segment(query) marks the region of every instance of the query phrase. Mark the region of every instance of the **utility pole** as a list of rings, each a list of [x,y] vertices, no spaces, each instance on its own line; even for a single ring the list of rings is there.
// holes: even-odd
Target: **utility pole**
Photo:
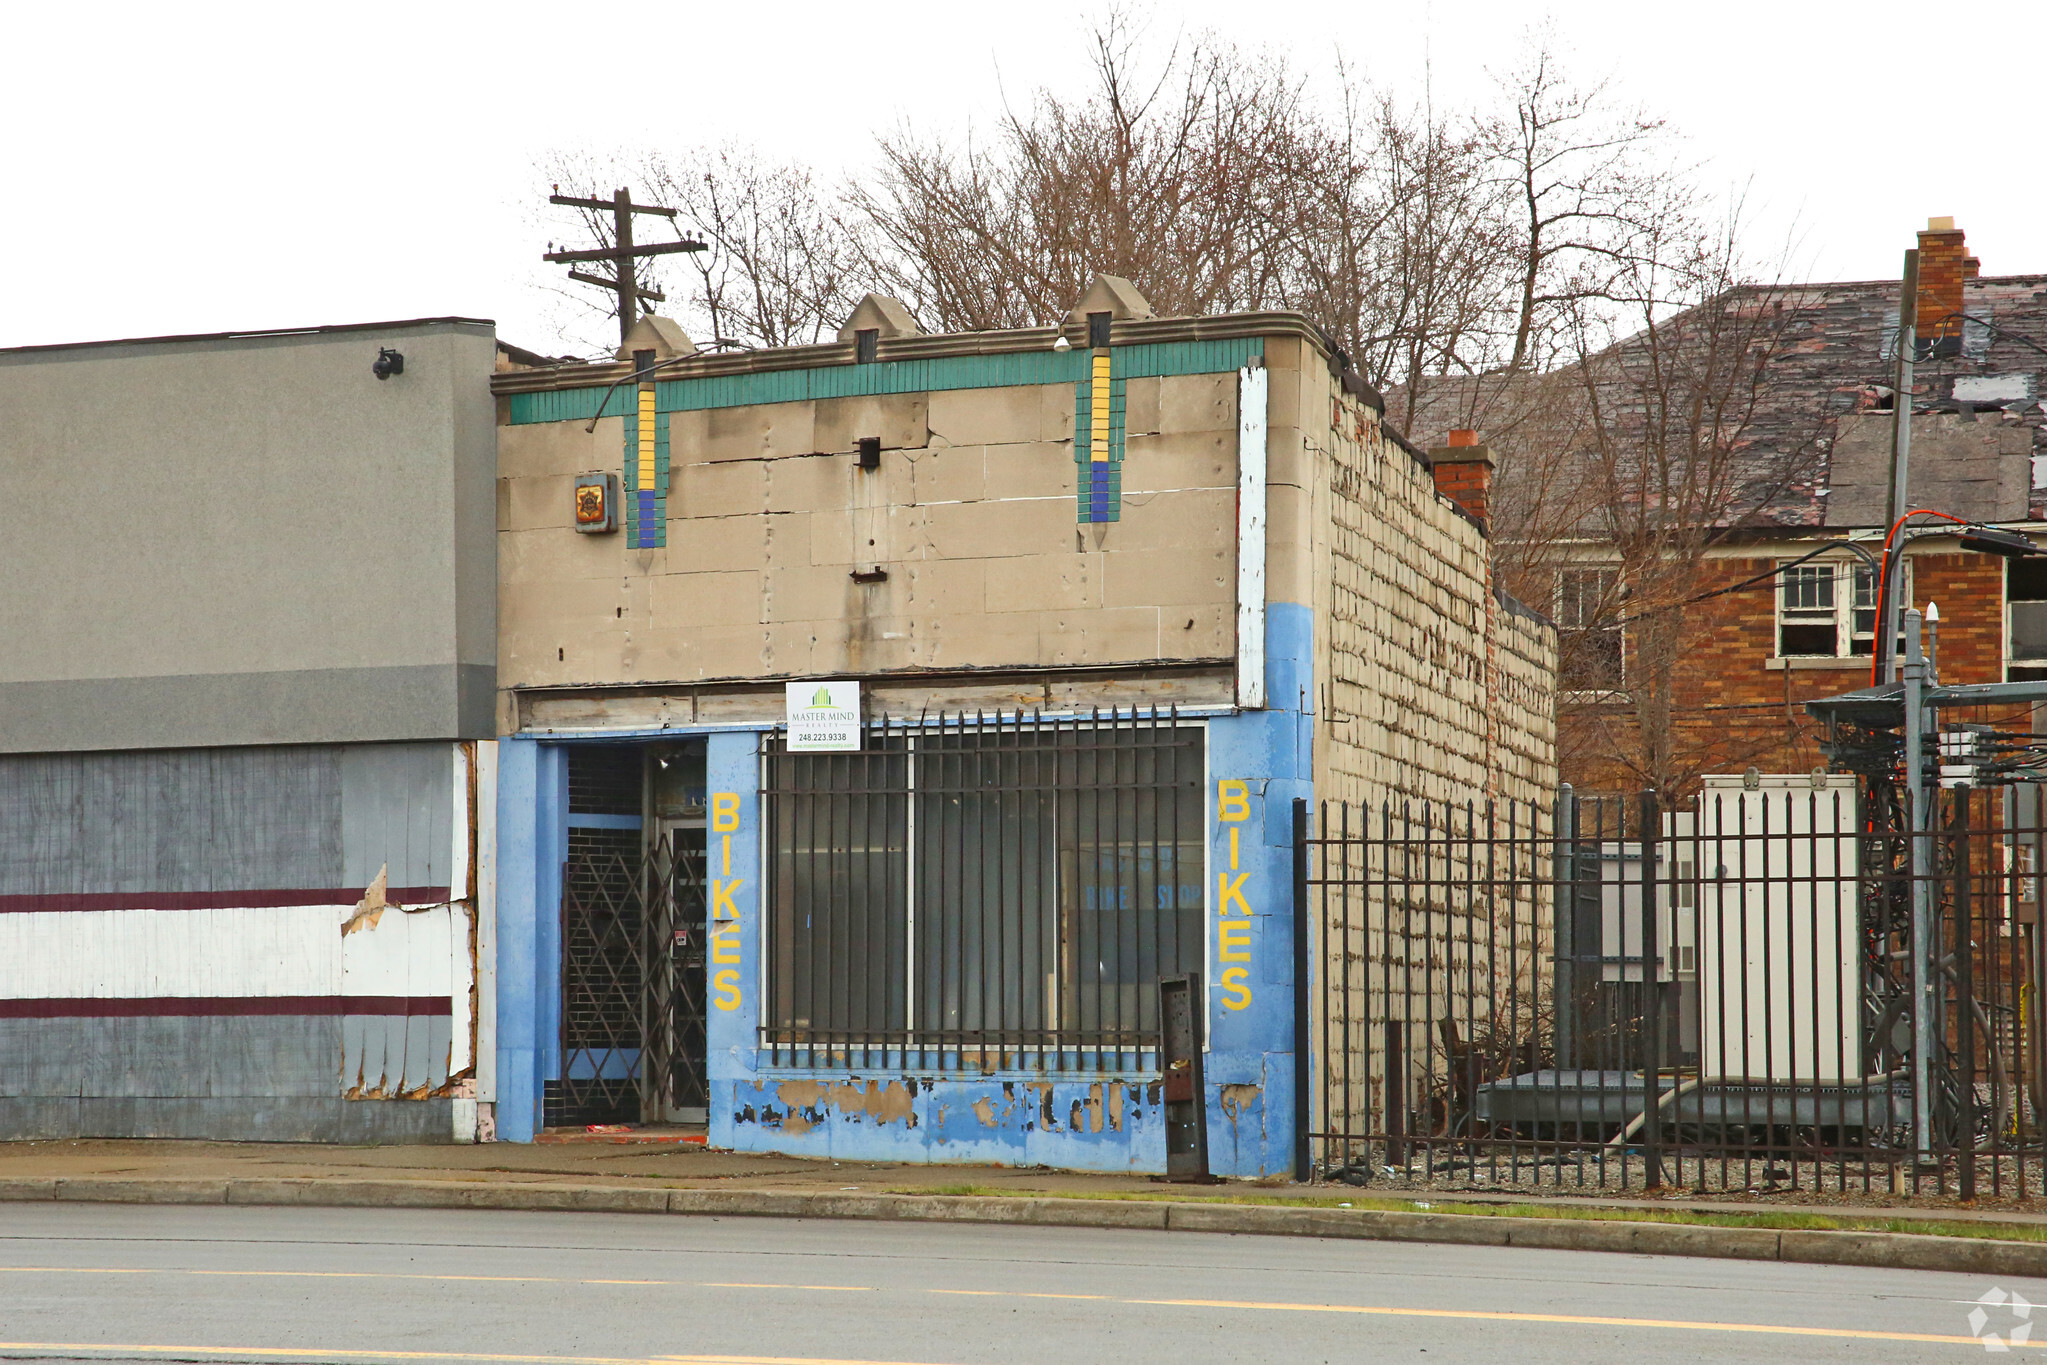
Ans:
[[[1918,250],[1909,248],[1905,253],[1901,289],[1893,391],[1892,459],[1885,530],[1893,529],[1909,509],[1910,422],[1916,353],[1916,309],[1918,290]],[[1878,605],[1880,636],[1875,646],[1888,665],[1876,681],[1880,682],[1898,681],[1900,669],[1897,649],[1902,593],[1902,565],[1890,566]]]
[[[542,259],[552,263],[612,262],[613,276],[608,278],[570,269],[571,280],[604,288],[616,293],[621,345],[625,343],[638,316],[640,302],[666,302],[663,292],[639,285],[635,261],[643,257],[705,250],[705,243],[686,239],[674,242],[634,245],[633,214],[660,216],[673,220],[678,212],[673,208],[633,204],[628,188],[619,188],[609,200],[562,195],[556,185],[548,203],[613,213],[613,246],[583,251],[547,251]]]
[[[1922,1170],[1933,1162],[1933,1055],[1939,1019],[1931,875],[1932,794],[1926,788],[1924,743],[1926,738],[1924,698],[1928,669],[1923,649],[1921,616],[1917,609],[1904,613],[1905,649],[1903,663],[1904,759],[1906,767],[1911,956],[1913,1120],[1915,1157]]]

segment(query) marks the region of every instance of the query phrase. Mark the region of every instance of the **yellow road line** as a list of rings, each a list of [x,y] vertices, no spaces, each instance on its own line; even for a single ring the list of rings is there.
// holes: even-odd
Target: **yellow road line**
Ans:
[[[1135,1305],[1213,1308],[1243,1310],[1305,1312],[1570,1325],[1587,1325],[1800,1336],[1834,1339],[1909,1342],[1982,1346],[1981,1338],[1969,1336],[1903,1333],[1837,1328],[1580,1315],[1544,1314],[1498,1311],[1437,1309],[1220,1300],[1169,1299],[1161,1300],[1130,1299],[1119,1302]],[[2047,1349],[2047,1343],[2016,1343],[2036,1349]]]
[[[788,1290],[804,1290],[846,1292],[880,1292],[877,1287],[862,1286],[723,1282],[669,1282],[681,1287],[701,1287]]]
[[[933,1289],[924,1292],[968,1296],[1014,1297],[1038,1299],[1063,1299],[1097,1301],[1114,1301],[1107,1295],[1064,1294],[1037,1292],[946,1289]]]
[[[1890,1332],[1860,1329],[1670,1319],[1431,1308],[1204,1299],[1139,1299],[1097,1295],[966,1289],[931,1289],[918,1292],[961,1296],[1090,1301],[1132,1306],[1158,1306],[1261,1312],[1285,1312],[1770,1335],[1853,1341],[1876,1341],[1981,1346],[1974,1336]],[[877,1287],[778,1283],[641,1280],[576,1280],[529,1277],[452,1276],[366,1272],[253,1271],[101,1268],[0,1267],[3,1273],[132,1274],[338,1278],[378,1278],[410,1280],[588,1284],[826,1292],[881,1292]],[[304,1351],[291,1354],[338,1358],[505,1361],[604,1365],[604,1358],[355,1351]],[[779,1360],[770,1357],[662,1356],[660,1361],[708,1363]],[[78,1350],[130,1350],[167,1353],[188,1348],[77,1345]],[[263,1349],[207,1348],[218,1354],[264,1354]],[[36,1344],[0,1343],[0,1352],[46,1348]],[[2047,1341],[2012,1343],[2030,1349],[2047,1349]]]

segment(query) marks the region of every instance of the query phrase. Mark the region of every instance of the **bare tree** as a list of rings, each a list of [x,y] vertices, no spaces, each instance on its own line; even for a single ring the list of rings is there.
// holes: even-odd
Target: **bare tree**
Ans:
[[[1483,124],[1497,176],[1512,202],[1519,237],[1518,312],[1509,364],[1514,369],[1545,364],[1545,346],[1555,339],[1548,324],[1566,325],[1575,305],[1620,291],[1624,307],[1639,235],[1687,195],[1685,181],[1657,163],[1665,124],[1638,111],[1616,108],[1607,83],[1579,84],[1570,77],[1558,55],[1553,33],[1545,28],[1532,34],[1518,64],[1498,80],[1506,108]]]
[[[1006,107],[992,137],[954,146],[901,129],[880,139],[880,168],[870,180],[853,185],[848,202],[865,222],[868,270],[931,325],[951,330],[1038,325],[1060,317],[1098,271],[1139,280],[1156,309],[1173,315],[1261,307],[1273,303],[1305,178],[1319,169],[1306,141],[1302,82],[1283,61],[1202,38],[1172,48],[1159,63],[1146,63],[1127,17],[1115,13],[1093,36],[1090,91],[1080,99],[1041,89],[1026,108]]]
[[[857,288],[858,256],[836,209],[833,195],[819,186],[812,172],[798,163],[767,161],[750,148],[729,146],[706,152],[648,156],[643,175],[661,201],[678,209],[682,230],[706,243],[707,250],[687,257],[693,278],[679,315],[711,344],[778,347],[813,343],[832,336],[864,289]]]
[[[1782,307],[1786,286],[1753,282],[1762,274],[1743,258],[1736,213],[1714,231],[1696,228],[1687,213],[1674,210],[1643,224],[1625,268],[1610,275],[1597,308],[1581,300],[1566,313],[1572,362],[1528,385],[1539,411],[1512,443],[1537,466],[1503,482],[1501,502],[1510,588],[1540,601],[1546,585],[1581,563],[1573,590],[1590,596],[1569,604],[1575,645],[1624,648],[1624,667],[1606,683],[1628,703],[1622,710],[1590,709],[1581,733],[1635,784],[1674,798],[1713,765],[1736,760],[1726,733],[1688,732],[1677,714],[1684,656],[1702,621],[1715,619],[1726,603],[1700,600],[1709,551],[1730,534],[1770,521],[1780,496],[1815,471],[1831,421],[1823,400],[1784,369],[1795,312]]]
[[[1366,380],[1382,387],[1418,374],[1481,374],[1493,364],[1504,313],[1500,302],[1514,260],[1497,190],[1484,175],[1484,150],[1466,121],[1441,118],[1429,105],[1407,112],[1385,96],[1365,104],[1367,94],[1346,80],[1340,120],[1318,130],[1320,174],[1308,182],[1290,264],[1302,283],[1295,303],[1338,337]],[[1409,384],[1389,415],[1403,430],[1414,424],[1419,390]]]

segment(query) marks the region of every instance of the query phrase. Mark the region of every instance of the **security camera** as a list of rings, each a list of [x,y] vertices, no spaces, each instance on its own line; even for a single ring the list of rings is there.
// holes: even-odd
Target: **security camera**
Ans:
[[[386,347],[380,349],[371,369],[375,377],[381,381],[404,372],[404,356],[397,350]]]

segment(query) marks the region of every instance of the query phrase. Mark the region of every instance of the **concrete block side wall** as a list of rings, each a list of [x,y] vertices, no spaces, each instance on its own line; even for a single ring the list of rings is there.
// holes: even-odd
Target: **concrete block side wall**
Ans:
[[[1285,435],[1289,448],[1273,452],[1276,485],[1284,462],[1306,528],[1310,583],[1302,586],[1327,634],[1316,642],[1321,683],[1317,783],[1318,798],[1371,804],[1400,800],[1465,802],[1546,800],[1555,785],[1554,629],[1530,613],[1511,611],[1494,596],[1488,542],[1483,531],[1439,493],[1429,470],[1386,436],[1377,414],[1348,398],[1317,364],[1298,376],[1299,429]]]
[[[1468,808],[1483,822],[1488,802],[1530,834],[1544,829],[1556,780],[1555,630],[1531,613],[1509,609],[1493,592],[1488,540],[1476,524],[1440,494],[1430,470],[1386,436],[1377,414],[1344,397],[1324,369],[1311,364],[1295,386],[1301,426],[1286,436],[1312,551],[1304,556],[1320,632],[1312,650],[1321,682],[1314,726],[1315,794],[1319,801],[1351,803],[1350,832],[1380,834],[1380,811],[1391,807],[1397,837],[1403,811],[1433,805],[1438,830],[1449,807],[1461,835]],[[1447,962],[1470,961],[1477,945],[1512,933],[1535,945],[1547,930],[1547,906],[1528,896],[1502,896],[1486,916],[1422,899],[1425,940],[1388,935],[1385,898],[1362,894],[1347,908],[1352,934],[1310,941],[1316,989],[1308,997],[1310,1041],[1324,1038],[1330,983],[1347,981],[1352,995],[1414,967],[1416,980],[1437,983],[1433,1001],[1413,1001],[1412,1031],[1451,1017],[1467,1028],[1488,1009],[1484,973],[1444,970]],[[1310,1083],[1315,1126],[1326,1131],[1357,1131],[1374,1096],[1387,1083],[1382,1030],[1370,1028],[1340,1034],[1352,1055],[1340,1064],[1361,1080],[1341,1092],[1352,1114],[1327,1113],[1332,1094],[1321,1082],[1336,1059],[1317,1054]],[[1452,868],[1420,868],[1421,879],[1446,878]],[[1340,812],[1316,812],[1334,824]]]

